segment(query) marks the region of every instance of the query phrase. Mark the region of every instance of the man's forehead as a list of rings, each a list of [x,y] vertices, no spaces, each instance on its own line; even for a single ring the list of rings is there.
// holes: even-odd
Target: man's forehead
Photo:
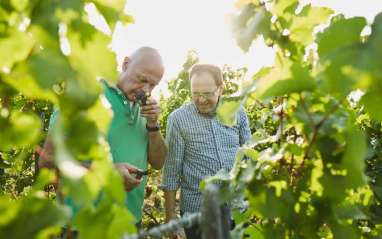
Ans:
[[[212,84],[206,82],[198,84],[196,81],[195,83],[191,84],[191,88],[193,92],[211,92],[215,90],[216,90],[217,87],[215,83],[213,81]]]

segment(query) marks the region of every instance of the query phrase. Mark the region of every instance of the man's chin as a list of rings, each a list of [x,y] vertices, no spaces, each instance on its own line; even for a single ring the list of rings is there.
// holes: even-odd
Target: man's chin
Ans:
[[[212,110],[211,109],[205,108],[198,108],[200,113],[208,113]]]

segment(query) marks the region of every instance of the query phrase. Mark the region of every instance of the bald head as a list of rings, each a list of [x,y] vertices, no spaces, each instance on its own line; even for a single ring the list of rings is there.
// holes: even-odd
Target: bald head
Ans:
[[[137,62],[143,60],[149,59],[163,65],[163,60],[158,50],[154,48],[148,46],[144,46],[142,47],[141,47],[136,50],[129,56],[131,63]]]
[[[122,70],[118,84],[118,87],[124,92],[126,96],[130,101],[134,101],[133,94],[145,92],[151,93],[155,86],[158,85],[163,76],[164,72],[164,67],[163,60],[159,52],[154,48],[145,46],[137,49],[129,56],[125,58],[122,66]]]

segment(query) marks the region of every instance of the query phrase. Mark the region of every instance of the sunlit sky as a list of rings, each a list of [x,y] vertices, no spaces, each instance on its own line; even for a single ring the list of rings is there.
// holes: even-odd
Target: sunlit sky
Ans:
[[[124,13],[134,16],[135,24],[128,24],[124,27],[118,23],[113,37],[112,48],[117,54],[117,59],[120,67],[124,57],[139,47],[146,45],[157,48],[164,58],[166,70],[162,81],[153,93],[154,97],[158,96],[159,89],[166,91],[166,80],[176,77],[186,59],[188,50],[192,48],[197,51],[201,62],[215,64],[221,67],[226,63],[234,68],[248,67],[249,71],[247,75],[249,77],[258,71],[261,67],[273,65],[274,57],[273,50],[260,41],[253,44],[248,53],[243,53],[237,45],[235,40],[230,34],[229,24],[227,22],[227,13],[238,13],[234,5],[237,0],[128,0]],[[344,13],[345,17],[364,16],[370,24],[378,13],[382,11],[382,0],[309,0],[303,2],[312,2],[313,5],[330,7],[337,13]],[[97,23],[101,27],[103,23]]]

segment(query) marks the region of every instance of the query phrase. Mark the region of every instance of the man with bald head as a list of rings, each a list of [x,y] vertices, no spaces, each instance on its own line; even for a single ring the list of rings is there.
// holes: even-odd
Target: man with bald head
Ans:
[[[156,49],[149,47],[141,47],[129,56],[124,59],[118,82],[116,85],[111,85],[102,80],[102,84],[104,88],[104,94],[111,105],[114,115],[107,137],[115,168],[121,172],[126,192],[126,200],[125,204],[135,217],[136,226],[141,229],[142,209],[144,198],[144,193],[145,177],[138,179],[133,175],[129,173],[129,170],[147,170],[148,162],[154,170],[161,169],[164,163],[167,149],[159,127],[158,117],[160,112],[160,108],[157,101],[153,99],[148,100],[139,105],[136,98],[137,94],[150,95],[152,91],[159,83],[163,77],[164,71],[163,60],[159,53]],[[48,133],[48,138],[45,143],[42,153],[39,160],[39,168],[54,168],[51,159],[54,149]],[[71,203],[70,198],[66,197],[66,204],[72,207],[74,216],[78,208]],[[57,115],[57,110],[51,116],[49,129],[53,126],[55,120]],[[86,167],[91,167],[91,163],[80,163]]]

